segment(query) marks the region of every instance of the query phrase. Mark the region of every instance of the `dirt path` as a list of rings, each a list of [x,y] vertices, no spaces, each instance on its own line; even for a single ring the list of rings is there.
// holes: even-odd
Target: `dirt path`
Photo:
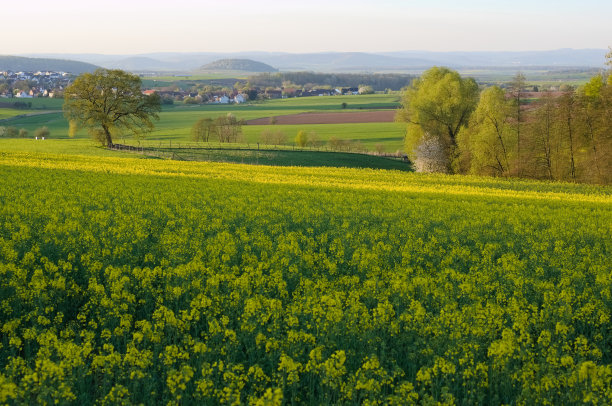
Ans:
[[[283,125],[310,124],[333,124],[358,123],[393,122],[397,110],[382,110],[380,111],[348,112],[332,113],[306,113],[276,116],[276,124]],[[246,121],[247,125],[270,125],[270,117],[266,117]]]

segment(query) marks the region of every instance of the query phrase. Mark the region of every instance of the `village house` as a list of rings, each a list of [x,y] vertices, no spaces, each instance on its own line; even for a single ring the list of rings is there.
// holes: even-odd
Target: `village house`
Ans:
[[[230,99],[227,95],[224,95],[220,96],[214,96],[213,102],[219,104],[229,104],[230,100]]]
[[[237,94],[233,99],[234,103],[238,104],[243,103],[247,101],[247,97],[245,95],[241,94]]]
[[[16,94],[15,95],[16,98],[33,98],[33,96],[28,93],[24,91],[21,91]]]

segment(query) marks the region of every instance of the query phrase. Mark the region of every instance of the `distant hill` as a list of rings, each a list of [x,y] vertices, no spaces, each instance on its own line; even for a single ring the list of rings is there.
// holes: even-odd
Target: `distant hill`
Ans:
[[[264,63],[248,59],[221,59],[205,65],[200,68],[201,71],[232,71],[255,72],[259,73],[262,72],[277,72],[278,69]]]
[[[0,70],[21,71],[47,71],[66,72],[75,74],[79,74],[87,72],[92,72],[98,68],[98,66],[88,63],[70,60],[41,58],[33,58],[13,56],[6,56],[0,55]]]
[[[134,71],[151,71],[190,72],[198,69],[222,71],[277,72],[275,67],[282,71],[345,72],[398,72],[411,73],[424,70],[435,65],[455,68],[504,67],[523,69],[530,67],[582,67],[603,68],[607,49],[560,49],[545,51],[530,51],[518,52],[514,51],[452,52],[405,51],[375,53],[353,52],[287,53],[277,52],[250,52],[230,53],[206,52],[192,53],[168,52],[133,55],[65,54],[29,54],[25,56],[79,60],[109,68],[119,68]],[[257,70],[256,65],[264,65],[267,70]],[[241,61],[249,61],[245,68]]]

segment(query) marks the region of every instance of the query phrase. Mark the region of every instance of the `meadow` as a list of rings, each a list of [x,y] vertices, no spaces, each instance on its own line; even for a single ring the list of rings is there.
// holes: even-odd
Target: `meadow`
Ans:
[[[191,128],[195,122],[202,118],[213,118],[230,113],[243,120],[311,112],[356,112],[384,108],[394,108],[398,106],[398,96],[390,95],[362,95],[352,96],[309,97],[273,100],[258,103],[239,105],[193,105],[177,104],[164,107],[154,131],[147,135],[145,139],[135,140],[130,137],[117,137],[117,141],[125,144],[154,146],[163,143],[191,141]],[[362,148],[372,151],[379,149],[389,152],[395,152],[403,147],[404,125],[399,123],[365,123],[361,124],[345,123],[347,124],[243,126],[242,144],[256,144],[261,137],[261,133],[267,130],[284,132],[287,145],[293,145],[297,131],[316,132],[320,142],[325,143],[332,137],[360,143]],[[0,119],[28,113],[28,117],[19,117],[4,121],[0,125],[24,128],[32,135],[37,128],[46,126],[51,130],[51,139],[68,139],[68,124],[60,111],[41,114],[31,110],[5,110],[0,108]],[[79,131],[74,138],[81,139],[90,138],[86,131]],[[37,106],[42,107],[42,99],[27,99],[37,101]],[[342,103],[347,103],[346,109],[342,109]]]
[[[0,306],[0,403],[31,404],[369,404],[612,404],[612,272],[609,261],[612,246],[612,191],[610,187],[461,176],[432,175],[361,169],[278,167],[140,159],[97,156],[22,152],[0,149],[0,289],[4,299]]]

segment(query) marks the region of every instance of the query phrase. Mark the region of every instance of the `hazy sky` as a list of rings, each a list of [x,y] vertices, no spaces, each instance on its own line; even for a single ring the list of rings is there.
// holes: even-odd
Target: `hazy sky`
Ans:
[[[11,13],[2,22],[3,39],[0,43],[0,54],[45,53],[94,53],[117,54],[175,51],[194,52],[283,51],[287,52],[431,50],[435,51],[514,50],[537,50],[567,48],[606,48],[612,44],[612,0],[464,0],[460,1],[440,0],[206,0],[145,0],[28,0],[27,9]]]

